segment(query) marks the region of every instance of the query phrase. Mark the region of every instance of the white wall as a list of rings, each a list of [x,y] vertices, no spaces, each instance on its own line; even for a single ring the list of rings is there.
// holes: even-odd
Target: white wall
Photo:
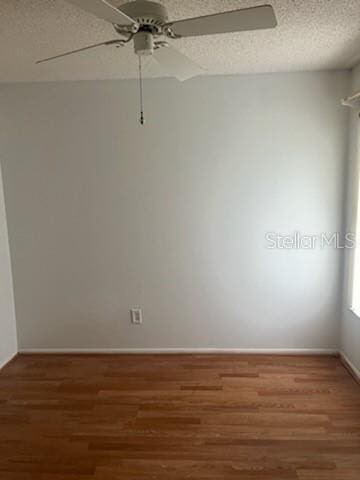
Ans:
[[[356,316],[350,309],[351,305],[352,269],[353,251],[346,252],[345,269],[345,284],[343,302],[343,308],[341,330],[341,350],[347,359],[358,372],[360,377],[360,318]],[[359,175],[359,137],[360,133],[359,126],[359,112],[355,110],[351,110],[349,161],[347,176],[347,192],[346,227],[349,232],[355,232],[356,218],[356,208],[358,191]],[[351,91],[353,93],[360,91],[360,65],[353,71]]]
[[[198,78],[182,84],[168,79],[145,82],[146,127],[138,126],[138,84],[132,81],[73,83],[3,86],[0,90],[2,117],[0,128],[12,254],[20,348],[144,348],[148,347],[289,348],[337,348],[339,339],[341,252],[330,249],[278,251],[265,249],[265,233],[270,230],[289,235],[295,231],[312,234],[341,230],[344,167],[348,111],[340,106],[339,99],[348,93],[349,74],[344,72]],[[142,327],[129,324],[129,307],[142,306],[144,319]]]
[[[0,369],[9,360],[14,356],[17,350],[16,326],[14,304],[13,289],[10,258],[5,208],[4,201],[2,176],[0,167]]]

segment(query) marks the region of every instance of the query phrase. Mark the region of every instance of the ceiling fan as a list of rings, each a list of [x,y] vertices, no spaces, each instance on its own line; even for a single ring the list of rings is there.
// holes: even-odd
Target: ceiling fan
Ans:
[[[116,7],[107,0],[65,0],[114,25],[115,30],[120,37],[40,60],[36,63],[42,63],[101,46],[111,46],[122,47],[133,40],[135,53],[139,59],[140,90],[142,100],[142,80],[141,57],[150,55],[171,75],[182,81],[198,75],[203,72],[201,68],[191,60],[170,45],[166,39],[174,40],[185,37],[209,35],[272,28],[276,27],[277,22],[272,5],[265,5],[175,21],[169,21],[166,8],[160,3],[144,0],[136,0]],[[145,123],[141,114],[141,124]]]

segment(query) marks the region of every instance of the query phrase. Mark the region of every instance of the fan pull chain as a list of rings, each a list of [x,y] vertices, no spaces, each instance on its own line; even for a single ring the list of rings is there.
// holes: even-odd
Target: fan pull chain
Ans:
[[[144,125],[145,121],[144,117],[143,100],[143,85],[142,70],[142,66],[141,55],[138,55],[139,63],[139,81],[140,101],[140,124],[143,125]]]

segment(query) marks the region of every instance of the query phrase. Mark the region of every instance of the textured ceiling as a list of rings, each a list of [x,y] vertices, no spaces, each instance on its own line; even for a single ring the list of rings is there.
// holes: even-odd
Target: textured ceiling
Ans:
[[[274,7],[280,25],[273,30],[238,33],[173,41],[177,48],[203,67],[208,74],[221,74],[336,69],[352,67],[360,58],[360,0],[161,0],[168,10],[170,20],[271,3]],[[36,66],[34,62],[39,59],[116,37],[112,26],[61,0],[0,0],[0,82],[55,80],[130,78],[136,76],[136,58],[130,45],[125,48],[103,47],[49,63]],[[111,0],[115,5],[126,2]]]

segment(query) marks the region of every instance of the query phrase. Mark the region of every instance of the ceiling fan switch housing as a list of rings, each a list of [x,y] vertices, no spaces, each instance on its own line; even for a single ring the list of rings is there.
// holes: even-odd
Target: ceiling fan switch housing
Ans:
[[[135,53],[140,56],[145,56],[152,55],[154,51],[154,41],[153,36],[151,33],[142,31],[137,33],[134,37],[134,45]]]

